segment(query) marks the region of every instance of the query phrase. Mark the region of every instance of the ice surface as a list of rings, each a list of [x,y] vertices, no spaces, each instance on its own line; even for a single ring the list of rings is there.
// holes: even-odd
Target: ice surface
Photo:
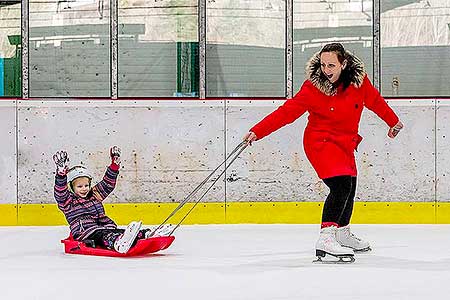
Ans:
[[[121,299],[194,300],[251,299],[264,300],[317,299],[322,300],[359,299],[450,299],[450,225],[353,225],[353,230],[357,235],[370,241],[374,250],[368,253],[356,254],[356,262],[349,265],[313,265],[315,243],[320,229],[318,225],[209,225],[204,226],[182,226],[175,233],[176,239],[170,248],[155,255],[142,258],[112,258],[72,255],[65,254],[60,239],[65,238],[68,232],[67,227],[0,227],[0,299],[48,300],[59,299]]]

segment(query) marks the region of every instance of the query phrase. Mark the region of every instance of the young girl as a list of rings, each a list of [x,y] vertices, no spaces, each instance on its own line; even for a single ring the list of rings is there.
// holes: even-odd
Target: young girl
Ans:
[[[324,46],[321,51],[312,57],[307,66],[307,79],[298,93],[250,129],[243,139],[250,143],[259,140],[286,125],[293,122],[305,113],[309,112],[308,122],[304,134],[304,147],[305,153],[318,175],[329,188],[330,192],[324,204],[320,236],[316,244],[316,255],[321,258],[327,254],[339,257],[353,257],[355,251],[366,251],[371,249],[369,243],[355,236],[350,230],[349,225],[353,209],[356,186],[357,171],[354,153],[362,138],[358,133],[358,129],[362,111],[365,106],[376,113],[389,127],[388,136],[393,139],[403,127],[402,123],[371,83],[366,74],[363,63],[355,56],[345,50],[340,43],[332,43]]]
[[[110,149],[111,164],[107,169],[102,180],[93,187],[91,185],[92,177],[87,168],[81,165],[77,165],[69,169],[69,159],[66,151],[59,151],[52,156],[57,168],[56,173],[54,191],[54,195],[59,209],[63,212],[70,227],[71,233],[74,239],[81,241],[89,240],[102,247],[122,253],[127,253],[136,240],[147,238],[151,236],[159,236],[168,234],[171,230],[170,226],[162,227],[158,232],[153,234],[150,229],[146,229],[140,230],[141,226],[141,222],[131,222],[126,229],[119,229],[113,220],[106,216],[102,201],[114,190],[120,166],[120,148],[115,146]]]

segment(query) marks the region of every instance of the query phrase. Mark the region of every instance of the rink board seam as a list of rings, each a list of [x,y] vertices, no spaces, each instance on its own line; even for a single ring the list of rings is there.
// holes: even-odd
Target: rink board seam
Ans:
[[[323,203],[318,202],[228,202],[226,211],[223,203],[210,203],[198,204],[182,224],[242,224],[246,223],[263,224],[273,224],[277,223],[292,224],[319,224],[323,205]],[[420,202],[356,202],[352,223],[357,224],[450,224],[450,203]],[[0,225],[7,226],[40,226],[67,225],[66,220],[55,204],[0,204]],[[178,203],[107,203],[105,207],[107,214],[119,224],[123,225],[133,220],[142,220],[144,224],[158,224],[177,207]],[[177,223],[194,204],[188,203],[168,222]]]

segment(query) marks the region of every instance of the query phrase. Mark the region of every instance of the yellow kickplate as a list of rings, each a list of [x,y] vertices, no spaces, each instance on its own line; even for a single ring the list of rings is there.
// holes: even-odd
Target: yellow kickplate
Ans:
[[[0,204],[0,226],[16,226],[17,224],[17,205],[13,204]]]
[[[225,206],[225,203],[199,203],[184,220],[182,224],[240,224],[244,223],[263,224],[283,223],[288,224],[320,224],[323,204],[319,202],[228,202]],[[450,203],[420,202],[356,202],[351,222],[357,224],[450,224]],[[60,225],[67,225],[66,220],[55,204],[0,204],[0,225],[4,226],[29,225],[37,226]],[[124,225],[134,220],[142,220],[144,224],[159,224],[177,207],[179,203],[123,203],[117,204],[105,203],[106,214],[119,224]],[[167,222],[174,224],[178,223],[185,214],[193,207],[194,203],[188,203]]]

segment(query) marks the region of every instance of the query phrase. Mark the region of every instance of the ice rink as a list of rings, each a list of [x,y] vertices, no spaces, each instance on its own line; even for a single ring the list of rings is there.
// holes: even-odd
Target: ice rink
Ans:
[[[448,299],[450,292],[450,225],[353,225],[353,232],[371,242],[373,251],[356,255],[356,262],[348,265],[323,265],[313,264],[315,244],[319,229],[319,225],[208,225],[204,226],[182,226],[175,233],[176,239],[170,248],[157,254],[139,258],[112,258],[69,255],[64,254],[60,239],[67,237],[68,227],[0,227],[0,298],[5,300],[20,299],[29,300],[78,299],[139,299],[178,300],[193,299],[197,300],[234,299],[276,300],[319,299],[327,300],[354,299],[374,300],[385,299]]]

